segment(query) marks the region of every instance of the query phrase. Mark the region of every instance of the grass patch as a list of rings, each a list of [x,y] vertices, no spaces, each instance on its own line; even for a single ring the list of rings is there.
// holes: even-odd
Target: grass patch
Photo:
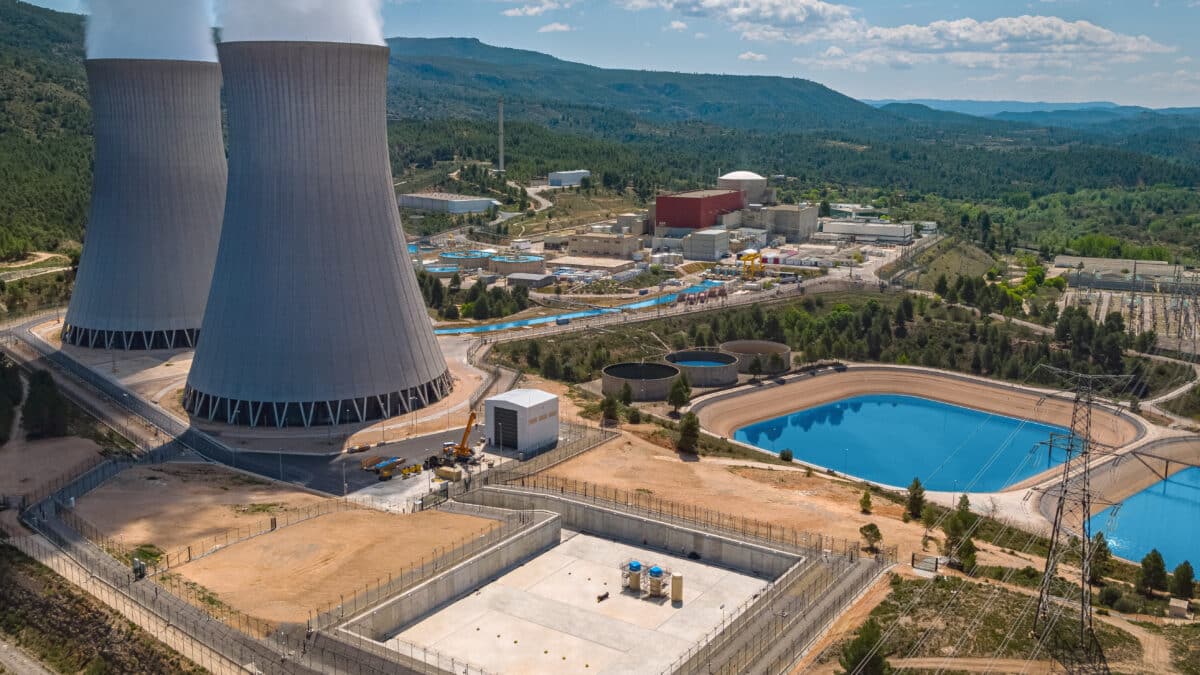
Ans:
[[[149,565],[156,565],[165,553],[165,552],[154,544],[144,543],[135,548],[130,555],[131,560],[135,558],[139,559]]]
[[[890,595],[871,613],[886,630],[896,627],[885,643],[884,652],[894,659],[907,656],[977,658],[996,656],[1000,658],[1027,658],[1038,644],[1031,634],[1034,598],[979,582],[943,576],[933,580],[905,580],[893,574]],[[1141,646],[1132,635],[1107,625],[1096,623],[1097,636],[1109,661],[1140,661],[1142,654]],[[1057,648],[1070,649],[1077,638],[1079,622],[1065,612],[1056,625]],[[911,611],[901,620],[901,613],[911,605]]]
[[[283,510],[283,504],[269,502],[267,503],[259,503],[244,505],[238,505],[233,507],[235,512],[239,514],[269,514],[278,512]]]

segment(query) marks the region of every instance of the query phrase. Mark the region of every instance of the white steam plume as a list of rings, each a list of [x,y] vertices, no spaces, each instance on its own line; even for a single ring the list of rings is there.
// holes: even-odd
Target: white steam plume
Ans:
[[[381,0],[217,0],[217,12],[222,31],[221,40],[225,42],[246,41],[282,41],[327,42],[384,45],[381,9]]]
[[[212,33],[211,0],[87,0],[88,15],[86,37],[88,59],[109,59],[113,58],[203,61],[217,61],[217,56]]]

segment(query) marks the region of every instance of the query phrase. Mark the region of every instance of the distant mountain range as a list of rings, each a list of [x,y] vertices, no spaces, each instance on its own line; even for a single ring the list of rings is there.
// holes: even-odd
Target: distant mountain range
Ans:
[[[1120,122],[1133,122],[1140,126],[1158,125],[1176,127],[1183,125],[1200,124],[1200,107],[1155,109],[1137,106],[1123,106],[1109,102],[1060,103],[1043,102],[950,100],[914,99],[910,100],[865,100],[864,102],[882,110],[895,111],[897,106],[922,106],[933,110],[968,115],[988,119],[1025,123],[1040,126],[1050,126],[1082,129]],[[1128,125],[1123,125],[1121,131],[1128,131]]]

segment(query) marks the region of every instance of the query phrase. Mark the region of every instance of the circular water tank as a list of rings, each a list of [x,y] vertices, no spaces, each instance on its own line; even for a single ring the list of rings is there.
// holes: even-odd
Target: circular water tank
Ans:
[[[742,340],[723,343],[719,349],[738,358],[738,372],[743,373],[749,373],[755,360],[759,360],[763,374],[776,374],[790,369],[791,357],[790,347],[785,344],[775,342],[759,340]]]
[[[689,385],[706,388],[729,386],[738,383],[738,358],[730,354],[713,351],[690,350],[675,352],[667,355],[666,360],[678,368],[688,379]]]
[[[657,363],[622,363],[605,367],[602,372],[602,393],[606,395],[619,396],[627,383],[631,387],[634,401],[665,401],[673,384],[680,374],[680,369],[671,364]]]
[[[502,255],[491,257],[488,266],[490,271],[497,274],[504,275],[518,273],[543,273],[545,268],[545,258],[541,256],[521,254],[523,255]]]
[[[727,189],[739,190],[744,193],[746,204],[763,203],[768,185],[768,180],[764,177],[750,171],[735,171],[722,176],[718,181],[718,186]]]
[[[461,251],[444,251],[439,254],[439,260],[442,264],[449,265],[457,265],[463,270],[470,270],[481,269],[487,267],[488,261],[493,255],[485,251],[477,250],[463,250]]]

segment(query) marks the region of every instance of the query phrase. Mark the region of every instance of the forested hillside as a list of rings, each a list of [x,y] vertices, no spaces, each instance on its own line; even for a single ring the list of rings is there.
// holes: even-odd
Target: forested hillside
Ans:
[[[14,257],[31,248],[53,249],[64,239],[79,237],[87,209],[91,154],[89,110],[83,68],[83,34],[81,17],[41,9],[13,0],[0,0],[0,260]]]
[[[931,199],[955,201],[952,210],[980,203],[1023,211],[1036,201],[1087,190],[1122,191],[1160,184],[1183,192],[1200,184],[1200,129],[1183,124],[1121,132],[1051,128],[1028,123],[984,119],[903,103],[879,110],[812,82],[797,79],[698,75],[598,69],[532,52],[492,47],[470,39],[393,39],[389,93],[390,140],[396,172],[442,160],[495,160],[495,100],[504,95],[509,116],[508,154],[511,176],[523,180],[555,169],[587,167],[609,188],[632,186],[644,200],[661,191],[711,184],[720,171],[741,168],[791,177],[785,194],[843,194],[877,189],[892,202],[936,211]],[[0,258],[13,258],[32,248],[53,249],[64,240],[81,238],[89,196],[91,148],[83,59],[82,19],[11,0],[0,0]],[[1020,215],[1028,233],[1066,242],[1095,230],[1192,247],[1191,225],[1172,211],[1124,216],[1113,226],[1108,217],[1080,222],[1067,210],[1047,207]]]

